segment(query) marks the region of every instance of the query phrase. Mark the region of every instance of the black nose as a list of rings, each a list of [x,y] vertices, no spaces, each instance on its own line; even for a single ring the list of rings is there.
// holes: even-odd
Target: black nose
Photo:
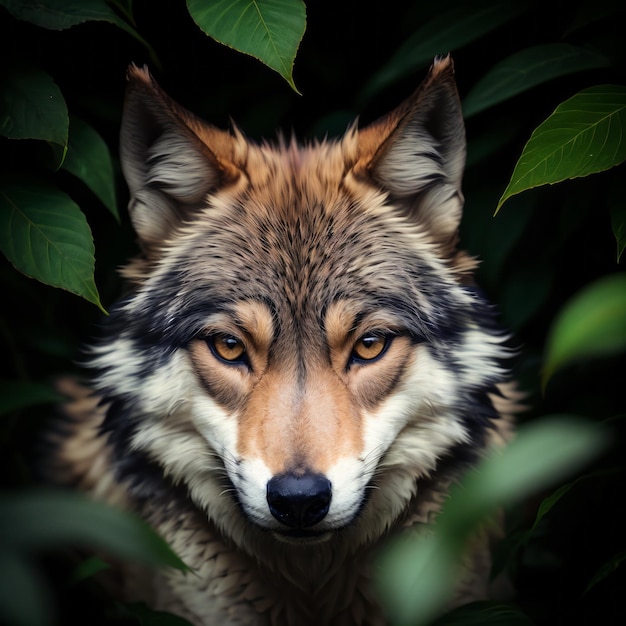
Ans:
[[[307,473],[300,476],[289,473],[274,476],[267,484],[267,500],[271,514],[280,522],[288,527],[300,529],[310,527],[321,521],[328,513],[332,494],[330,481],[324,475]]]

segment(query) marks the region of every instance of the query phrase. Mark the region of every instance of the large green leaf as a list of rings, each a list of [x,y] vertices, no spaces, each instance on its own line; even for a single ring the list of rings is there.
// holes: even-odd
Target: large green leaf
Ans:
[[[566,179],[584,176],[608,169],[623,162],[626,158],[626,87],[617,85],[604,85],[583,90],[557,107],[553,114],[533,132],[516,165],[510,181],[500,199],[496,209],[496,213],[505,201],[513,195],[538,186],[560,182]]]
[[[103,552],[111,556],[152,566],[165,566],[186,570],[186,566],[159,535],[139,518],[101,503],[89,500],[79,493],[44,489],[34,489],[26,491],[1,495],[0,500],[0,547],[16,552],[34,552],[68,546],[77,546]]]
[[[53,612],[54,607],[47,585],[33,562],[33,556],[69,547],[76,547],[100,552],[118,560],[135,562],[154,567],[173,567],[184,571],[188,569],[162,538],[138,517],[89,500],[78,493],[41,489],[0,494],[0,569],[3,579],[0,589],[0,622],[33,626],[48,626],[55,623]]]
[[[190,14],[199,27],[207,34],[219,42],[258,59],[277,72],[297,91],[292,76],[295,57],[306,26],[306,15],[305,6],[301,0],[187,0],[187,6]]]
[[[67,148],[69,120],[66,103],[59,89],[50,76],[42,70],[28,66],[13,69],[4,73],[0,90],[0,135],[14,139],[35,139],[49,141],[61,146],[63,154]]]
[[[51,30],[63,30],[90,21],[106,21],[127,32],[147,48],[153,60],[158,64],[157,58],[152,48],[139,34],[132,26],[118,15],[107,0],[0,0],[0,5],[4,6],[15,18]]]
[[[496,64],[470,91],[463,102],[464,117],[468,118],[486,109],[529,89],[559,76],[610,65],[610,60],[606,57],[587,49],[563,43],[555,43],[536,46],[520,51]]]
[[[112,214],[119,220],[115,190],[115,183],[112,159],[107,145],[97,132],[90,125],[79,119],[72,116],[70,128],[68,151],[62,168],[76,176],[86,184],[103,203]]]
[[[81,210],[67,195],[54,187],[31,181],[18,181],[3,185],[0,189],[0,249],[17,269],[28,276],[50,285],[65,289],[84,298],[102,308],[94,279],[94,245],[90,229]]]
[[[527,2],[508,0],[495,1],[469,2],[442,13],[419,28],[400,46],[390,60],[374,74],[359,96],[359,100],[365,100],[397,80],[431,63],[435,56],[458,50],[465,45],[479,39],[489,32],[523,13],[527,7]]]
[[[595,425],[571,416],[555,416],[526,424],[520,428],[516,437],[502,452],[485,460],[455,488],[433,528],[427,532],[419,529],[393,543],[382,555],[377,572],[378,586],[394,626],[417,626],[430,623],[447,602],[454,587],[458,564],[466,548],[469,535],[488,519],[498,507],[507,507],[552,484],[586,463],[600,452],[606,444],[606,434]]]
[[[564,307],[553,324],[548,336],[542,378],[544,385],[556,371],[574,362],[590,358],[613,354],[626,349],[626,274],[614,274],[598,280],[573,297]]]

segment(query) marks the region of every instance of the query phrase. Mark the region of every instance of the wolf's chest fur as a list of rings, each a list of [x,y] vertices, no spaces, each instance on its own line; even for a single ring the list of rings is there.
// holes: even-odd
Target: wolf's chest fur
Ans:
[[[138,511],[166,538],[194,572],[129,572],[126,595],[181,615],[198,624],[384,624],[369,578],[368,561],[385,537],[406,527],[431,522],[446,496],[448,485],[493,445],[506,440],[513,405],[502,397],[508,374],[500,363],[508,356],[491,310],[472,282],[476,262],[455,247],[462,207],[461,180],[466,152],[463,124],[450,59],[439,59],[415,94],[390,114],[364,129],[350,128],[341,140],[304,146],[280,141],[277,145],[249,143],[236,128],[231,134],[202,122],[168,98],[145,71],[132,67],[122,130],[122,164],[131,195],[129,210],[143,253],[123,270],[131,290],[114,308],[100,341],[92,347],[90,392],[69,381],[66,432],[57,442],[57,477],[115,505]],[[478,537],[457,591],[456,603],[485,596],[489,564],[487,536]]]

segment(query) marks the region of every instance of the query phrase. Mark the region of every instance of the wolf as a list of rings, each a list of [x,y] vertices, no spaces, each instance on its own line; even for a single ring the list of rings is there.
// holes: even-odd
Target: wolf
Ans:
[[[387,622],[371,577],[371,560],[385,542],[408,529],[428,528],[439,512],[451,485],[479,460],[510,439],[517,400],[510,384],[508,335],[500,329],[495,312],[473,280],[478,261],[458,247],[466,134],[450,56],[437,58],[419,88],[395,110],[362,129],[354,122],[340,139],[301,143],[281,136],[274,142],[250,142],[236,126],[227,131],[206,123],[168,97],[145,68],[130,66],[121,134],[121,164],[130,193],[129,214],[138,237],[139,253],[122,271],[128,287],[103,324],[101,335],[88,349],[88,381],[64,380],[61,388],[70,398],[55,439],[52,473],[58,483],[75,486],[102,501],[138,513],[164,537],[192,571],[121,571],[123,596],[178,615],[197,625],[304,626],[378,626]],[[478,535],[460,575],[453,604],[486,598],[493,532]]]

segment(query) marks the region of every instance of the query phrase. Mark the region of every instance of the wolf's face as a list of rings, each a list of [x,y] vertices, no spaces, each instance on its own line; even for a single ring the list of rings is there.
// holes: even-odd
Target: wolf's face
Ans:
[[[473,261],[455,249],[462,202],[460,183],[464,161],[464,131],[449,59],[436,62],[426,82],[402,107],[362,131],[351,127],[341,140],[301,147],[293,143],[274,146],[249,144],[238,131],[227,133],[201,122],[167,98],[145,71],[132,68],[122,135],[122,162],[131,193],[130,211],[144,254],[125,270],[135,287],[112,314],[106,340],[93,350],[99,390],[110,403],[106,425],[123,470],[133,463],[145,463],[170,482],[183,486],[197,505],[228,532],[234,514],[290,542],[318,541],[368,516],[367,507],[383,506],[391,521],[415,493],[417,479],[434,473],[440,460],[455,451],[468,451],[481,440],[494,413],[488,395],[504,375],[497,362],[505,354],[487,306],[470,284]],[[410,476],[405,492],[386,490],[386,478]]]

